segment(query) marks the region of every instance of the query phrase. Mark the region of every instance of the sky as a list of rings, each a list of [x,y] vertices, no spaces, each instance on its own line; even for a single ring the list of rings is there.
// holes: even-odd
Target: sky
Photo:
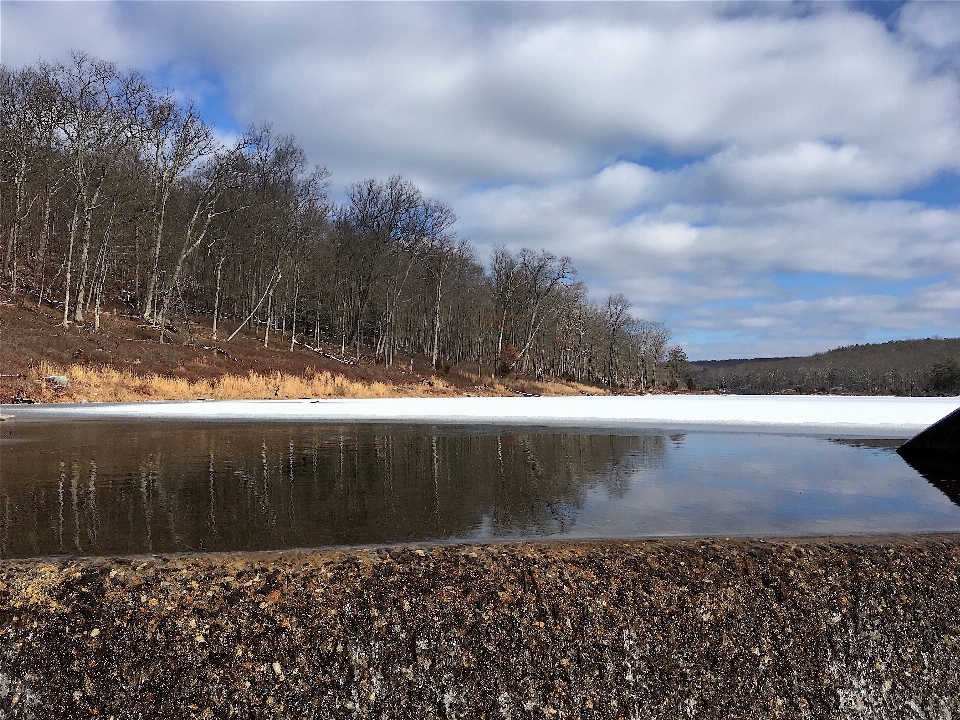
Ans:
[[[351,182],[401,174],[456,210],[458,234],[471,242],[485,262],[494,246],[543,248],[571,258],[596,303],[619,291],[631,299],[633,315],[667,323],[692,360],[800,355],[856,343],[960,334],[960,3],[442,2],[186,1],[56,2],[0,0],[0,62],[10,67],[67,58],[73,48],[134,68],[196,104],[225,140],[263,119],[297,138],[312,162],[330,169],[334,198]]]

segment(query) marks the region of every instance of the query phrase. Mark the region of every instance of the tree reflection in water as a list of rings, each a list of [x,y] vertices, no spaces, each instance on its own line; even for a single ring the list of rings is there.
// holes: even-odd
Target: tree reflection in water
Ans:
[[[431,428],[281,426],[170,426],[97,423],[19,425],[17,440],[0,449],[0,556],[9,557],[61,554],[98,554],[217,550],[249,550],[444,539],[480,534],[493,537],[550,535],[570,530],[590,488],[601,487],[612,497],[622,497],[636,473],[662,464],[666,445],[663,435],[620,436],[510,431],[466,434]]]

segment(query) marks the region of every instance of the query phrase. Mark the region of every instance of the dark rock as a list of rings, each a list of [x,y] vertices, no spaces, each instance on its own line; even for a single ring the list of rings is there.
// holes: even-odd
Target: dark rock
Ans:
[[[904,459],[919,458],[949,457],[954,458],[960,463],[960,410],[959,408],[903,444],[897,451]]]
[[[905,443],[897,450],[903,459],[932,484],[949,497],[955,503],[960,505],[960,408]]]

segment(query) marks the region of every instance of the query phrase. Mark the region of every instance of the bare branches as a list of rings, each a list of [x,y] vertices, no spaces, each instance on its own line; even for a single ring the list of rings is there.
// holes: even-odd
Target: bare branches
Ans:
[[[155,296],[160,270],[159,264],[168,203],[175,183],[200,160],[217,150],[212,131],[191,105],[184,107],[177,104],[169,92],[158,93],[149,87],[141,88],[135,81],[127,84],[124,95],[135,138],[151,179],[152,191],[151,207],[153,252],[142,312],[144,318],[149,320],[153,317]],[[190,223],[196,222],[196,212]]]
[[[498,342],[498,355],[503,352],[505,334],[509,322],[518,348],[522,348],[514,356],[507,359],[509,369],[521,362],[527,364],[528,354],[545,320],[558,309],[556,301],[560,296],[560,289],[571,281],[576,272],[569,257],[558,257],[545,250],[537,252],[527,248],[522,249],[515,257],[505,247],[499,246],[494,250],[493,265],[495,293],[500,310],[500,330]]]

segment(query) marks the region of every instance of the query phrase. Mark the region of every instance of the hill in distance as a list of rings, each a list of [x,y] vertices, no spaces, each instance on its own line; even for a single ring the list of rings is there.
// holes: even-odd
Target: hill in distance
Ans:
[[[805,357],[739,359],[692,362],[688,372],[701,389],[743,394],[788,394],[927,395],[960,395],[960,338],[929,338],[847,346]]]

